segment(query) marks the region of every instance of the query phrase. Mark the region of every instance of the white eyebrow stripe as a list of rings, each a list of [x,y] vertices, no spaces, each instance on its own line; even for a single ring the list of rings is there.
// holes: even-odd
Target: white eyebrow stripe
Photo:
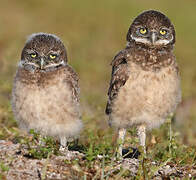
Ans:
[[[37,52],[31,49],[27,49],[25,50],[28,54],[35,53]]]
[[[49,51],[48,55],[52,54],[59,55],[60,55],[60,50],[56,51],[50,50],[52,51]]]

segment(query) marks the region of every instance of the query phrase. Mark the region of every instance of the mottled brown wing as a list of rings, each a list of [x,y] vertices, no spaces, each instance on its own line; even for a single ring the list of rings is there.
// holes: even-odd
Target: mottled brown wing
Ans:
[[[66,78],[65,80],[66,82],[69,86],[72,91],[73,99],[77,101],[78,103],[79,101],[79,95],[80,91],[78,82],[79,80],[78,76],[74,70],[73,70],[71,66],[67,65],[66,66],[65,68]]]
[[[118,93],[120,88],[125,84],[129,76],[127,66],[127,53],[128,53],[126,49],[121,51],[114,57],[114,58],[111,64],[112,66],[112,75],[110,83],[110,88],[109,86],[108,94],[109,98],[107,103],[105,112],[108,116],[112,111],[112,105],[113,101],[116,97]]]

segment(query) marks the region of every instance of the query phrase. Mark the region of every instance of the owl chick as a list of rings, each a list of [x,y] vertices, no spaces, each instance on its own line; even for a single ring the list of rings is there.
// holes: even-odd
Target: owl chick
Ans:
[[[22,51],[21,58],[14,80],[12,94],[12,108],[16,119],[21,129],[28,130],[33,129],[39,132],[43,135],[53,136],[59,139],[62,149],[67,147],[67,139],[77,136],[82,128],[82,123],[80,119],[79,94],[78,76],[67,62],[67,55],[66,50],[61,40],[55,35],[43,33],[38,33],[36,34],[32,34],[28,39]]]
[[[108,92],[109,97],[106,108],[106,114],[109,115],[109,124],[119,129],[119,141],[123,142],[126,133],[126,129],[135,125],[138,129],[138,134],[140,145],[144,147],[144,153],[146,148],[145,147],[146,131],[159,126],[163,123],[170,113],[174,112],[178,104],[181,100],[181,93],[179,73],[175,57],[173,53],[173,49],[175,42],[175,32],[174,27],[169,19],[165,15],[160,12],[152,10],[144,12],[135,18],[128,31],[127,36],[127,44],[126,48],[120,51],[114,58],[112,62],[112,75]],[[119,148],[119,152],[122,156],[122,145]]]

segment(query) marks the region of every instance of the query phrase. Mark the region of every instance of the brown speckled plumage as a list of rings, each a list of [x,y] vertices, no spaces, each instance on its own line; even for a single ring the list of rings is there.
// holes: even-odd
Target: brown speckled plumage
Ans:
[[[127,36],[127,47],[119,52],[114,58],[112,62],[112,75],[108,92],[109,97],[106,108],[106,114],[109,115],[109,124],[120,129],[125,129],[134,125],[141,126],[142,132],[145,132],[145,128],[150,129],[158,126],[163,123],[169,114],[175,111],[176,108],[181,99],[180,81],[177,63],[173,51],[173,46],[175,42],[175,31],[173,26],[170,21],[166,16],[159,12],[151,10],[153,11],[147,11],[139,15],[134,21],[129,29]],[[158,34],[162,27],[167,28],[167,34],[164,36]],[[144,27],[147,31],[146,35],[141,34],[137,31]],[[155,37],[152,41],[151,36],[155,36]],[[142,145],[145,145],[142,139]],[[139,131],[138,134],[142,134]]]
[[[82,123],[80,119],[79,96],[78,76],[74,71],[67,63],[67,57],[65,48],[61,41],[56,36],[48,34],[39,33],[32,36],[27,42],[22,52],[21,60],[14,80],[14,84],[12,94],[12,106],[15,117],[18,122],[20,127],[26,130],[34,129],[44,135],[48,135],[56,137],[66,144],[67,139],[78,135],[82,127]],[[55,53],[59,53],[55,59],[49,59],[50,52]],[[32,59],[28,53],[37,52],[36,58]],[[44,59],[44,66],[41,70],[39,66],[42,58]]]

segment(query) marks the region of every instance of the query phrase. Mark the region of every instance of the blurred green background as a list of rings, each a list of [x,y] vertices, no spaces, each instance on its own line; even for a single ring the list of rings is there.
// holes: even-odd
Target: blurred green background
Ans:
[[[166,14],[172,21],[176,28],[177,38],[175,52],[180,68],[182,83],[183,102],[178,109],[174,124],[175,131],[179,132],[184,143],[193,145],[196,139],[196,63],[196,0],[166,0],[162,1],[152,0],[85,0],[81,1],[77,0],[13,0],[1,0],[0,11],[0,113],[0,137],[5,139],[5,132],[9,132],[9,128],[16,126],[11,110],[10,102],[13,77],[15,73],[18,61],[27,36],[36,32],[44,32],[56,34],[63,40],[68,52],[69,63],[72,65],[79,75],[81,88],[81,101],[83,113],[83,119],[85,123],[85,129],[98,129],[103,130],[108,128],[107,123],[107,118],[104,113],[111,70],[110,63],[112,59],[117,52],[125,47],[126,43],[126,34],[133,19],[142,11],[152,9],[159,10]],[[154,131],[159,134],[159,129]]]

